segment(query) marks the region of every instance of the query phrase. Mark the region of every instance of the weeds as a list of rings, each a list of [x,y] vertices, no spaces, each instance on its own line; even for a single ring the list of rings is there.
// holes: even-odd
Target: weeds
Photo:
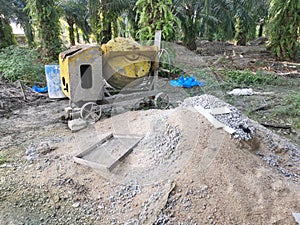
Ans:
[[[279,107],[275,107],[273,113],[273,114],[275,117],[286,118],[290,118],[292,123],[293,122],[296,126],[298,128],[300,128],[300,92],[298,93],[289,95],[284,98],[282,103]]]
[[[268,74],[264,74],[264,72],[262,71],[258,71],[254,73],[248,70],[240,71],[236,70],[238,71],[227,70],[224,75],[228,78],[227,84],[228,83],[232,84],[230,86],[241,87],[256,86],[261,85],[259,86],[266,85],[288,85],[291,83],[286,79],[284,79],[274,75]]]
[[[18,80],[22,80],[30,82],[45,82],[44,68],[43,64],[39,60],[39,55],[36,50],[18,46],[11,46],[1,50],[0,55],[0,73],[6,79],[12,82]]]

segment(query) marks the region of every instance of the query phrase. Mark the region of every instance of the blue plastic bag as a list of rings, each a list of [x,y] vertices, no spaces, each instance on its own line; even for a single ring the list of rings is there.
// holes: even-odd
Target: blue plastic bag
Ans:
[[[34,85],[34,87],[33,85],[31,89],[36,92],[40,93],[44,93],[48,91],[48,87],[47,86],[43,87],[42,88]]]
[[[172,85],[174,87],[179,87],[190,88],[196,86],[204,86],[205,84],[205,82],[201,82],[196,79],[192,76],[188,77],[181,76],[176,80],[170,80],[170,85]]]

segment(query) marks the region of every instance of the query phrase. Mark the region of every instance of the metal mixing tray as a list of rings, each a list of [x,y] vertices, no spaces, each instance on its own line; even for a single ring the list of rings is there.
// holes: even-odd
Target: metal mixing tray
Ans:
[[[105,137],[100,141],[86,150],[74,157],[74,161],[80,164],[88,166],[95,169],[112,171],[113,169],[129,155],[137,145],[142,138],[141,136],[115,134],[111,133]]]

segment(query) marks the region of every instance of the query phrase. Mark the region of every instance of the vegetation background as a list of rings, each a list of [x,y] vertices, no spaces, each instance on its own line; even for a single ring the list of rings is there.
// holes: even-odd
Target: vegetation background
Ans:
[[[269,47],[280,60],[296,60],[299,48],[300,0],[264,0],[260,1],[252,0],[143,0],[105,0],[101,1],[97,0],[0,0],[0,49],[17,44],[9,24],[15,22],[23,27],[25,33],[28,47],[37,49],[43,62],[57,60],[57,54],[68,45],[85,42],[94,42],[103,43],[117,36],[132,37],[139,41],[152,39],[156,30],[161,29],[164,41],[180,41],[191,50],[196,50],[196,39],[200,38],[207,40],[234,41],[239,45],[246,45],[250,40],[263,35],[267,35],[269,39]],[[61,35],[62,27],[61,19],[67,23],[69,36],[68,40],[63,40]]]

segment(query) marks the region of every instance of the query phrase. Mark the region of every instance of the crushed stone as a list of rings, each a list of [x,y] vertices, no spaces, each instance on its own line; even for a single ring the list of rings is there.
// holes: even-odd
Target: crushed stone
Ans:
[[[154,132],[148,133],[144,137],[139,144],[138,148],[144,148],[151,153],[149,157],[150,161],[150,166],[157,166],[169,161],[173,162],[180,156],[181,152],[177,147],[182,137],[180,129],[171,125],[164,120],[156,122],[154,128]]]
[[[235,130],[235,132],[232,137],[239,140],[243,140],[247,141],[253,138],[255,132],[255,128],[252,124],[250,120],[245,116],[236,108],[229,104],[228,104],[214,96],[205,94],[206,95],[197,96],[188,98],[184,100],[184,102],[179,106],[184,108],[190,106],[194,107],[195,106],[201,106],[205,109],[210,109],[222,107],[227,107],[229,108],[231,112],[226,114],[214,115],[215,118],[219,121],[226,125]]]

